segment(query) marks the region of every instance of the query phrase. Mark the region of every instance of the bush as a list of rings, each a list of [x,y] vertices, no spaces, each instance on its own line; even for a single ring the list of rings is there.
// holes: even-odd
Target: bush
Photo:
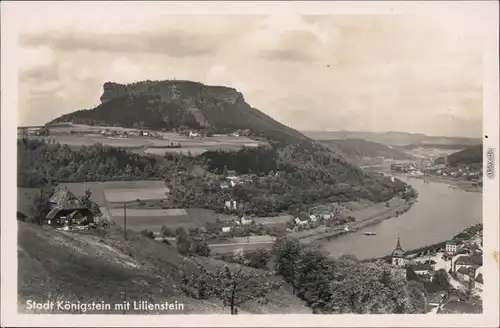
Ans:
[[[155,238],[155,236],[153,232],[154,231],[150,231],[146,229],[145,229],[140,232],[140,233],[145,236],[150,238],[153,239]]]
[[[190,252],[196,255],[208,257],[211,251],[207,243],[205,242],[198,241],[191,245],[191,247]]]

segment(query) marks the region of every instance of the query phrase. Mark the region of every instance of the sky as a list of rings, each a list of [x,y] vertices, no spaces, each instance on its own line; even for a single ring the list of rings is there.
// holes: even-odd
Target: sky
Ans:
[[[83,13],[74,3],[54,2],[25,13],[18,19],[19,107],[19,125],[40,125],[64,113],[97,107],[104,82],[128,83],[141,80],[192,80],[211,85],[223,85],[237,88],[251,106],[298,130],[403,131],[438,135],[480,137],[482,125],[482,98],[484,31],[481,19],[474,16],[410,15],[305,15],[298,13],[247,15],[174,15],[162,10],[117,10],[107,3]]]

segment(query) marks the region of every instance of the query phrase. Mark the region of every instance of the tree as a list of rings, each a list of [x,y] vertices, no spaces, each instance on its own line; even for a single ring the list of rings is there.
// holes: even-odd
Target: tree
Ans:
[[[193,254],[195,254],[201,256],[208,257],[211,251],[207,243],[205,242],[199,241],[197,241],[191,245],[191,250],[189,251]]]
[[[163,226],[161,228],[161,233],[163,237],[173,237],[177,235],[169,228],[164,226]]]
[[[292,287],[293,294],[297,293],[296,292],[297,282],[297,265],[300,258],[300,254],[302,250],[302,246],[298,240],[288,237],[277,237],[273,245],[272,253],[275,257],[275,269],[277,273],[283,277],[285,281],[289,283]]]
[[[433,284],[437,286],[438,290],[449,290],[451,286],[449,282],[449,278],[447,273],[445,269],[441,269],[437,271],[436,272],[432,281],[434,283]]]
[[[176,238],[176,243],[178,252],[183,255],[189,255],[191,248],[191,241],[190,237],[186,234],[178,234]]]
[[[414,281],[419,282],[420,280],[419,276],[417,275],[413,269],[409,266],[407,266],[406,269],[406,277],[408,281]]]
[[[36,220],[38,224],[42,224],[43,220],[50,211],[50,205],[49,201],[54,191],[53,186],[46,186],[43,188],[41,188],[39,194],[35,196],[32,204],[33,210],[35,217],[34,219]]]
[[[246,268],[240,265],[232,269],[227,265],[217,267],[213,270],[209,270],[194,260],[194,262],[202,274],[197,277],[192,277],[198,281],[201,275],[202,280],[207,282],[205,293],[221,300],[224,306],[230,307],[230,314],[236,314],[236,308],[240,305],[248,301],[260,299],[267,296],[271,292],[281,288],[281,282],[275,281],[272,272],[261,272]]]
[[[154,233],[155,232],[145,229],[140,232],[140,233],[145,236],[149,238],[153,239],[155,238]]]
[[[254,252],[247,255],[248,264],[247,265],[251,267],[262,269],[266,268],[269,261],[271,257],[271,253],[266,249],[262,248]]]

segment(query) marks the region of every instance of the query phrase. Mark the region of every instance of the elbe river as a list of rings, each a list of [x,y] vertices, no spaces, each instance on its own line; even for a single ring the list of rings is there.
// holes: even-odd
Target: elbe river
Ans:
[[[353,254],[359,259],[365,259],[385,256],[391,254],[396,245],[398,233],[401,239],[401,243],[404,250],[409,250],[451,239],[455,235],[469,226],[482,222],[482,192],[467,192],[457,188],[453,188],[444,183],[432,182],[425,183],[423,179],[409,178],[401,179],[413,186],[419,193],[418,200],[409,211],[397,217],[386,220],[379,224],[367,227],[353,233],[322,242],[326,250],[336,257],[346,254]],[[376,236],[367,236],[362,234],[367,231],[377,232]]]

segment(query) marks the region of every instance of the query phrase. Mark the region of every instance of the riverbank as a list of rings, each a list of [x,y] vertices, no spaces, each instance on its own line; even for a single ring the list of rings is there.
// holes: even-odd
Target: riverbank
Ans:
[[[482,187],[478,186],[476,182],[457,178],[444,176],[435,176],[429,175],[417,176],[401,175],[401,176],[430,181],[431,182],[443,183],[448,185],[454,188],[463,190],[469,192],[482,192]]]
[[[336,237],[347,234],[356,233],[356,231],[351,231],[364,228],[398,216],[408,211],[416,201],[416,197],[407,201],[399,197],[395,197],[387,202],[373,204],[370,206],[349,212],[350,215],[356,218],[356,222],[349,224],[350,231],[345,231],[343,227],[327,227],[323,226],[313,229],[289,233],[289,236],[300,240],[305,243],[326,239],[330,239]]]

